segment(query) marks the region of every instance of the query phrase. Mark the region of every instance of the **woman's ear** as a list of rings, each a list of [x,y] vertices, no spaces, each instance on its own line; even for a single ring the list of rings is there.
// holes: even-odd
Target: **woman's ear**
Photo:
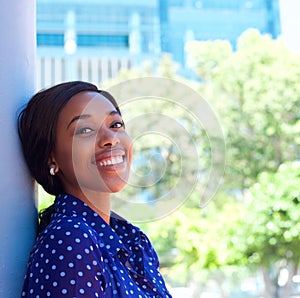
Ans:
[[[48,160],[49,172],[51,176],[53,176],[59,172],[59,167],[54,157],[50,156]]]

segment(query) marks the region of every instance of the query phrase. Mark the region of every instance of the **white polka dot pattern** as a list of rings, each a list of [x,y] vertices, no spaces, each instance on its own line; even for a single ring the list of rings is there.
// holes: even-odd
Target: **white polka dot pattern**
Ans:
[[[166,298],[171,297],[159,272],[159,264],[157,255],[146,235],[136,227],[126,221],[115,214],[112,214],[110,225],[106,224],[103,219],[80,200],[70,195],[59,195],[55,202],[55,212],[52,216],[51,222],[38,238],[31,252],[21,297],[107,297],[131,297],[144,298],[156,297]]]

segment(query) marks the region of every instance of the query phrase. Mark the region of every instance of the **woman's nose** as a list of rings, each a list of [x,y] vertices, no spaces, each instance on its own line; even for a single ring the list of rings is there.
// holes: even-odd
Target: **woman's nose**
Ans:
[[[100,132],[98,134],[98,138],[97,142],[99,147],[113,147],[120,143],[117,133],[113,131],[108,128],[102,128]]]

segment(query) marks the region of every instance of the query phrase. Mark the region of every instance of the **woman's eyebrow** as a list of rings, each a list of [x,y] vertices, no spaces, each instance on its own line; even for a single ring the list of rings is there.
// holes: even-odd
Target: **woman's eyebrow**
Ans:
[[[82,115],[78,115],[72,118],[72,119],[69,123],[67,127],[67,129],[69,128],[72,123],[80,119],[85,119],[91,117],[91,115],[89,114],[80,114]]]
[[[106,114],[110,116],[112,115],[116,115],[114,114],[120,115],[120,114],[117,110],[113,110],[109,112]]]
[[[78,115],[72,118],[72,119],[69,123],[67,127],[67,129],[69,128],[72,123],[80,119],[85,119],[91,117],[91,115],[89,114],[80,114],[82,115]],[[106,113],[108,117],[109,116],[116,115],[116,114],[119,115],[121,114],[116,110],[112,110],[112,111]]]

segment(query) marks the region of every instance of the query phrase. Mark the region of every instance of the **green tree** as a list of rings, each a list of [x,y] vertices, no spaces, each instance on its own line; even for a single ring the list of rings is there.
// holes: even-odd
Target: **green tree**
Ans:
[[[276,173],[264,172],[259,174],[257,181],[249,190],[247,200],[243,205],[243,210],[250,210],[250,212],[243,212],[243,216],[236,221],[236,225],[230,226],[226,233],[231,236],[229,243],[230,250],[235,254],[231,256],[233,262],[240,262],[239,256],[247,257],[248,264],[253,264],[259,267],[262,271],[266,286],[267,284],[265,297],[288,297],[291,290],[292,278],[297,272],[300,261],[300,225],[299,221],[300,205],[300,193],[299,189],[300,175],[300,162],[290,162],[281,165]],[[288,272],[286,281],[282,282],[282,275],[284,271]]]
[[[300,99],[300,55],[292,52],[279,40],[273,40],[268,36],[259,34],[257,30],[249,30],[240,37],[236,51],[229,51],[226,43],[213,43],[219,50],[210,51],[213,42],[195,42],[189,49],[194,61],[195,71],[200,75],[206,96],[218,112],[225,136],[227,147],[227,167],[224,187],[240,200],[235,203],[240,206],[241,216],[224,226],[229,227],[217,232],[229,241],[227,264],[253,264],[263,270],[268,297],[287,297],[290,285],[290,279],[282,291],[277,290],[278,275],[282,266],[290,270],[289,278],[295,273],[299,262],[299,237],[295,230],[299,229],[295,216],[299,214],[298,197],[295,188],[299,183],[298,173],[292,166],[281,166],[283,163],[299,159],[300,131],[299,113]],[[208,53],[207,59],[216,63],[205,64],[206,56],[197,54],[201,47],[201,53]],[[249,188],[252,197],[251,204],[247,203]],[[224,50],[224,60],[220,59],[219,51]],[[211,66],[202,71],[202,65]],[[284,167],[290,169],[283,172]],[[260,174],[266,171],[270,174]],[[254,191],[260,185],[259,191]]]
[[[293,53],[279,40],[272,40],[270,36],[260,34],[255,30],[248,30],[239,38],[236,52],[231,50],[225,42],[196,42],[190,46],[190,54],[195,62],[196,73],[201,74],[204,61],[215,61],[210,68],[210,72],[206,69],[204,75],[200,77],[205,82],[207,98],[218,112],[225,136],[227,147],[227,162],[226,185],[232,184],[232,188],[243,189],[248,187],[253,183],[260,172],[266,170],[275,171],[282,162],[299,158],[300,130],[299,114],[300,98],[300,55]],[[215,50],[210,52],[211,47]],[[195,54],[200,52],[204,55]]]

